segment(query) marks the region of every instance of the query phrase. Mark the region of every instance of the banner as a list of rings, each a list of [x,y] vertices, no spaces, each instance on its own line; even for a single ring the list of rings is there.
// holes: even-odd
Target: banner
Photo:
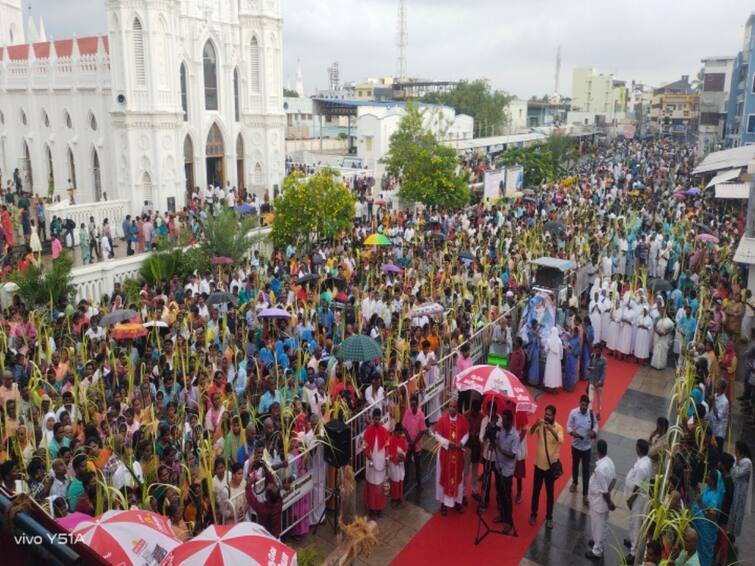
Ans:
[[[484,184],[484,199],[489,200],[496,200],[505,196],[506,192],[505,186],[506,180],[506,168],[499,171],[488,171],[485,173]]]
[[[514,166],[506,169],[506,174],[505,195],[510,196],[519,191],[522,191],[524,187],[524,168],[521,166]]]

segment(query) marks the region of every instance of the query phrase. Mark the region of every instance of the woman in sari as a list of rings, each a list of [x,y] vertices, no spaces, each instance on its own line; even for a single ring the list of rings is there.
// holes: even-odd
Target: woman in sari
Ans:
[[[735,347],[735,340],[731,339],[727,344],[726,349],[721,356],[720,361],[720,368],[722,373],[722,377],[726,379],[728,384],[727,397],[731,402],[731,385],[734,381],[736,377],[737,363],[737,355]]]
[[[721,473],[716,469],[711,469],[708,473],[707,480],[701,492],[699,492],[693,506],[694,513],[692,526],[698,533],[698,541],[697,552],[701,566],[711,566],[714,552],[714,547],[718,534],[718,525],[717,520],[725,490],[725,485]]]

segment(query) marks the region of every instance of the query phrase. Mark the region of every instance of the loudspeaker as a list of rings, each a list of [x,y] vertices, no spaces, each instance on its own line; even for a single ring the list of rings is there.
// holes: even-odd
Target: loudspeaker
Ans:
[[[327,463],[336,468],[340,468],[351,463],[351,439],[350,428],[344,423],[340,421],[330,421],[324,427],[327,443],[324,447],[324,458]]]
[[[538,267],[535,277],[535,286],[544,287],[552,289],[556,289],[560,287],[564,278],[564,273],[558,269],[546,267]]]

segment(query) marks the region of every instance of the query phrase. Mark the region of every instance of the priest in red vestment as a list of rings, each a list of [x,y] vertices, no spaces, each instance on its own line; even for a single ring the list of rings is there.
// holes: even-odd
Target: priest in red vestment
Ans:
[[[386,477],[386,449],[389,439],[389,434],[387,430],[381,423],[382,414],[380,408],[375,408],[372,413],[372,423],[365,431],[363,439],[366,462],[365,502],[370,514],[379,514],[385,508],[385,496],[384,485]]]
[[[464,447],[469,437],[469,426],[464,416],[458,413],[457,400],[455,395],[451,400],[447,414],[443,415],[434,427],[434,435],[441,448],[438,452],[438,460],[436,468],[436,496],[441,503],[441,514],[446,515],[449,507],[453,507],[459,513],[463,512],[462,502],[463,494],[462,488],[464,465]]]

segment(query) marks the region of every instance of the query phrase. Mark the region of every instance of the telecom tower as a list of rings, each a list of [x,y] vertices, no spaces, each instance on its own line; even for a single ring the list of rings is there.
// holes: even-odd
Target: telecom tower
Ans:
[[[336,60],[328,69],[329,85],[329,90],[334,92],[338,90],[340,85],[340,78],[339,65]]]
[[[554,94],[559,95],[559,85],[561,65],[561,46],[559,45],[557,50],[557,54],[555,74]]]
[[[407,23],[406,0],[399,0],[398,23],[398,46],[399,50],[398,63],[398,76],[399,82],[406,82],[407,78],[407,54],[408,40]]]

